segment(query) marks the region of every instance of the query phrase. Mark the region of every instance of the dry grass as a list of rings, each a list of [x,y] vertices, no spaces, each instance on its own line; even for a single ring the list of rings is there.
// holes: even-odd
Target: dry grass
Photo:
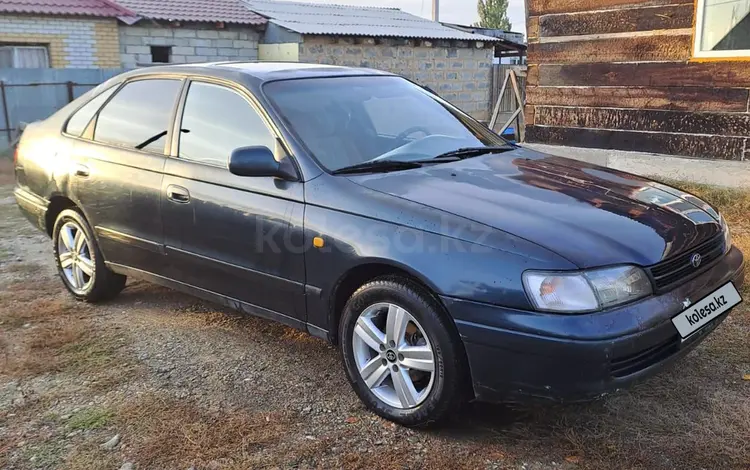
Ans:
[[[34,376],[46,373],[63,371],[70,364],[71,358],[65,349],[83,340],[87,333],[85,325],[71,317],[86,311],[86,307],[77,303],[59,291],[47,291],[53,293],[47,294],[39,290],[45,286],[25,281],[16,281],[7,286],[6,290],[0,294],[0,321],[6,330],[21,329],[23,333],[4,340],[5,349],[4,370],[12,376]]]
[[[267,446],[277,444],[289,428],[291,417],[277,413],[248,413],[242,410],[226,411],[222,413],[212,413],[189,401],[180,401],[156,395],[147,395],[125,405],[118,411],[115,419],[120,429],[124,429],[129,438],[127,455],[146,468],[180,468],[192,465],[203,466],[212,461],[221,461],[224,467],[238,465],[249,469],[255,460],[255,455]]]
[[[0,309],[0,320],[6,328],[18,328],[23,326],[32,322],[43,322],[52,320],[56,318],[62,318],[81,310],[75,310],[80,306],[70,299],[60,295],[46,297],[38,297],[34,299],[26,301],[11,301],[10,305],[6,304],[1,304]],[[4,295],[0,295],[0,304],[7,297]],[[25,286],[22,290],[29,291]]]
[[[108,387],[125,380],[132,371],[130,367],[118,360],[115,335],[92,332],[86,317],[94,310],[90,305],[73,300],[54,279],[41,282],[14,281],[0,295],[0,355],[3,372],[14,377],[32,377],[50,373],[66,372],[87,375],[95,387]],[[15,330],[20,330],[20,334],[10,334]]]
[[[97,443],[86,442],[75,447],[72,452],[65,456],[63,466],[51,466],[47,468],[60,468],[68,470],[111,470],[120,468],[122,464],[122,460],[118,454],[114,453],[103,453],[99,448]],[[59,459],[54,462],[59,462]]]

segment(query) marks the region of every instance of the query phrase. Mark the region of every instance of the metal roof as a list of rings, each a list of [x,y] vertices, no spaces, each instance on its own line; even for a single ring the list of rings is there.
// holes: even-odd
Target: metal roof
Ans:
[[[446,27],[439,23],[407,13],[398,9],[337,5],[265,0],[243,0],[249,9],[266,17],[274,23],[292,31],[302,34],[327,35],[341,35],[375,37],[387,37],[456,40],[480,41],[491,42],[496,40],[491,37],[469,33]]]
[[[517,43],[521,45],[525,45],[524,34],[519,32],[505,31],[500,29],[479,27],[448,23],[443,21],[442,24],[448,27],[472,33],[494,37],[508,41]]]
[[[133,16],[133,13],[122,7],[108,0],[2,0],[0,3],[0,13],[18,13],[52,15],[66,15],[106,17],[124,17]]]
[[[155,20],[178,21],[211,22],[221,22],[241,24],[261,25],[267,23],[266,19],[251,11],[239,0],[116,0],[122,5],[132,10],[139,16]]]

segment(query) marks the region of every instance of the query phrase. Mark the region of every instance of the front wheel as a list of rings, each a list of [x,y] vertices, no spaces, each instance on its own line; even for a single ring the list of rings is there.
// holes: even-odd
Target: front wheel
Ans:
[[[112,272],[106,266],[91,229],[82,214],[75,209],[66,209],[61,212],[56,221],[53,232],[53,247],[56,263],[61,279],[68,290],[76,299],[89,302],[95,302],[108,300],[116,296],[125,287],[126,277]]]
[[[369,282],[355,292],[345,306],[341,321],[341,348],[347,376],[355,391],[369,409],[384,418],[408,426],[421,426],[440,421],[464,401],[466,371],[463,348],[454,326],[433,298],[419,286],[402,277],[388,276]]]

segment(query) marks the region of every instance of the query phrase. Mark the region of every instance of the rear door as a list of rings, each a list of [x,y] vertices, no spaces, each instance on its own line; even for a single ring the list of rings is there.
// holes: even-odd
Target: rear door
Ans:
[[[298,326],[306,317],[304,294],[304,256],[302,248],[303,200],[303,183],[270,177],[242,177],[231,174],[228,169],[228,161],[233,149],[250,146],[266,146],[276,151],[279,159],[287,157],[270,122],[246,91],[229,83],[204,81],[190,82],[178,120],[179,145],[167,162],[162,187],[162,203],[166,250],[170,268],[169,276],[182,282],[256,306],[253,313],[262,315],[271,312],[273,318]]]
[[[164,267],[163,231],[161,213],[161,184],[175,108],[183,81],[177,78],[149,78],[127,82],[119,88],[97,113],[75,145],[73,168],[71,168],[72,190],[97,236],[103,255],[108,262],[127,266],[150,272],[161,273]],[[68,124],[77,126],[74,116]]]

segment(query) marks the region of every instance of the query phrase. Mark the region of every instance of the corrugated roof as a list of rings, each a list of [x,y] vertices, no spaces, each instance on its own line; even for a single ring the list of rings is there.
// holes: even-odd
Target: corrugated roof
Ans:
[[[272,22],[290,30],[302,34],[331,35],[351,35],[373,37],[388,37],[457,40],[484,41],[495,41],[494,38],[465,32],[446,27],[439,23],[407,13],[398,9],[336,5],[264,0],[244,0],[246,5],[253,11],[269,18]]]
[[[107,0],[2,0],[0,3],[0,13],[19,13],[53,15],[72,15],[104,17],[124,17],[133,16],[133,13],[122,7]]]
[[[132,10],[140,16],[151,19],[173,21],[219,22],[259,25],[267,23],[266,19],[250,10],[239,0],[116,0],[121,4]]]

